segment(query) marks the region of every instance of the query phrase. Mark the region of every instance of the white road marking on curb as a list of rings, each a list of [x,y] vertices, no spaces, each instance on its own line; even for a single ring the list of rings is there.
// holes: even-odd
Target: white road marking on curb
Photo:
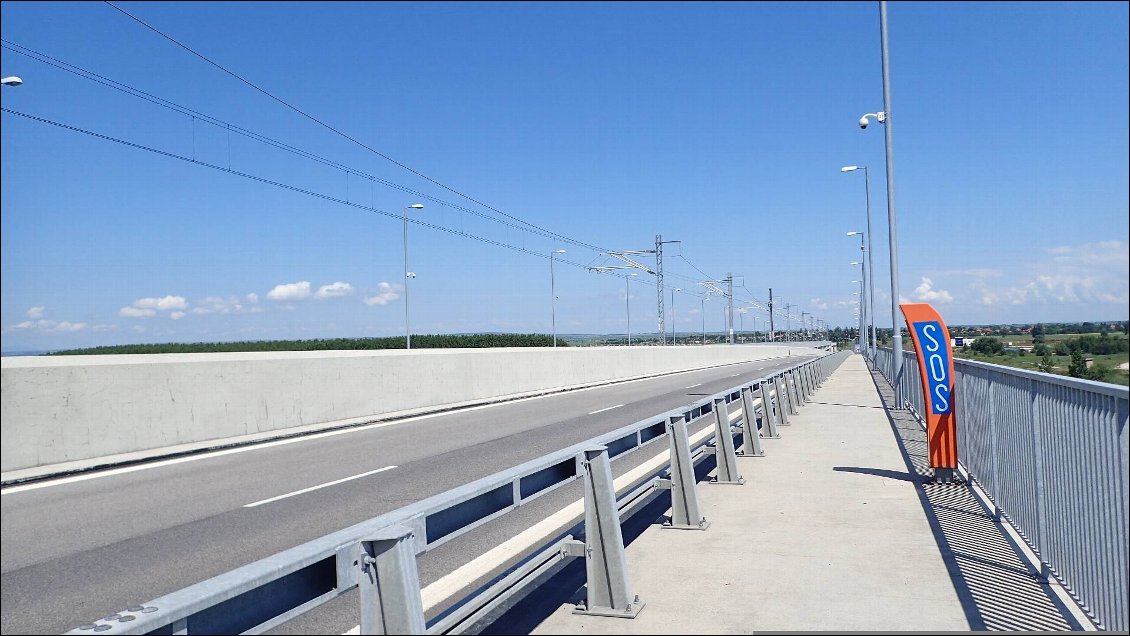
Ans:
[[[609,407],[588,413],[588,415],[592,415],[600,413],[607,411],[624,406],[624,404],[620,404],[613,406]]]
[[[254,507],[286,498],[306,493],[378,473],[397,468],[397,466],[392,465],[333,481],[289,493],[243,505],[246,508]]]

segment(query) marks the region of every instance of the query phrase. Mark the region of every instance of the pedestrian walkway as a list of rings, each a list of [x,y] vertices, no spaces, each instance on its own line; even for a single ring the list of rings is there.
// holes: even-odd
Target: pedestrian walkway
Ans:
[[[763,439],[766,457],[739,459],[745,486],[698,484],[704,514],[711,524],[706,531],[648,528],[626,548],[632,590],[647,604],[635,620],[574,615],[572,605],[564,604],[532,631],[536,634],[653,634],[670,633],[729,634],[756,631],[963,631],[993,629],[1060,631],[1080,628],[1065,609],[1018,556],[1014,546],[964,485],[926,484],[925,439],[917,422],[903,412],[887,417],[882,392],[860,355],[850,356],[781,431],[781,439]]]

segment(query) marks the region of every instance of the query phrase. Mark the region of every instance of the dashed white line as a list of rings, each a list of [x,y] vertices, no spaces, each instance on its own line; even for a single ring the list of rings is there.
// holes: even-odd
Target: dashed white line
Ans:
[[[588,415],[592,415],[600,413],[607,411],[624,406],[624,404],[621,404],[609,407],[595,411],[589,413]]]
[[[244,505],[243,507],[247,508],[256,507],[268,503],[331,486],[397,468],[397,466],[392,465],[333,481],[289,493],[266,499]]]
[[[702,383],[697,383],[699,384],[694,384],[683,388],[687,389],[694,388],[700,386],[701,386]]]

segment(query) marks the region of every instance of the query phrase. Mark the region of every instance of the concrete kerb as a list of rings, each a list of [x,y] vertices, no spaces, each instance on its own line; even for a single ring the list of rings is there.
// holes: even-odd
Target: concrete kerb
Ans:
[[[124,467],[203,454],[328,433],[342,432],[373,425],[394,425],[418,417],[436,415],[468,409],[543,397],[557,394],[641,381],[649,379],[749,363],[742,361],[638,376],[521,393],[488,399],[466,401],[437,407],[409,409],[375,416],[361,417],[307,425],[247,435],[165,447],[144,451],[133,452],[9,471],[0,474],[0,487],[4,487],[69,476],[92,471]],[[790,356],[772,356],[763,360],[776,360]]]

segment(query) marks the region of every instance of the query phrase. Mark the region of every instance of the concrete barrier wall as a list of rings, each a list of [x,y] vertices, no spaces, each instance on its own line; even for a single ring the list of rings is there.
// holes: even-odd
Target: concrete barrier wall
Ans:
[[[313,425],[364,421],[394,414],[417,412],[523,394],[727,364],[818,351],[798,346],[748,345],[742,346],[465,349],[452,350],[295,352],[37,357],[0,358],[0,413],[2,472],[260,434]]]

